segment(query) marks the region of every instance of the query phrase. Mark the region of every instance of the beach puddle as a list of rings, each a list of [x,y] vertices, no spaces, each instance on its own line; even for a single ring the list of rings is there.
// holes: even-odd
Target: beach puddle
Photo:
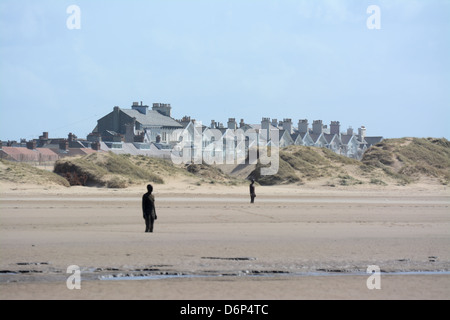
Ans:
[[[256,258],[252,257],[201,257],[201,259],[219,260],[224,260],[241,261],[245,261],[256,260]]]
[[[83,280],[94,281],[102,280],[107,281],[130,280],[153,280],[206,278],[211,279],[221,279],[236,280],[244,278],[257,278],[264,279],[271,278],[288,279],[292,277],[355,276],[371,276],[365,269],[358,267],[320,266],[312,266],[300,268],[294,268],[280,267],[280,269],[272,269],[254,266],[247,269],[251,265],[232,268],[210,267],[195,270],[185,270],[175,269],[173,265],[163,264],[155,264],[142,267],[130,267],[126,268],[110,267],[90,267],[82,268],[81,275]],[[31,281],[64,281],[67,277],[67,271],[49,267],[50,262],[16,262],[17,266],[31,268],[7,269],[0,270],[0,283]],[[450,275],[450,271],[445,267],[441,269],[425,270],[402,268],[391,268],[379,271],[381,276],[415,276]],[[258,259],[253,257],[235,257],[205,256],[200,258],[205,260],[234,261],[250,261]],[[428,259],[438,259],[434,255]],[[402,261],[407,259],[397,259]]]
[[[123,273],[102,275],[97,279],[102,280],[155,280],[191,278],[211,278],[232,277],[237,278],[250,277],[254,278],[281,277],[300,277],[323,276],[368,276],[369,274],[363,271],[327,270],[319,269],[317,271],[299,272],[291,272],[280,270],[246,270],[234,272],[228,272],[206,271],[200,274],[176,272],[167,272],[151,274],[143,274]],[[433,275],[450,275],[450,271],[400,271],[396,272],[381,272],[380,275]]]

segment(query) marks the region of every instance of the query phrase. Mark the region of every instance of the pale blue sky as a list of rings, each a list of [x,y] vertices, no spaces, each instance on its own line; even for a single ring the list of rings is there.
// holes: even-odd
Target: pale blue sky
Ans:
[[[277,0],[158,0],[152,1],[126,0],[52,0],[0,0],[0,140],[36,139],[44,131],[49,131],[50,137],[65,137],[70,131],[83,139],[95,127],[97,119],[109,113],[115,105],[128,109],[133,101],[172,103],[172,116],[177,119],[188,115],[208,125],[212,119],[225,123],[229,117],[242,118],[248,123],[257,123],[264,117],[281,119],[292,118],[295,124],[300,119],[321,119],[327,124],[333,120],[340,120],[343,129],[365,125],[368,135],[381,135],[387,138],[410,136],[423,137],[450,137],[450,0]],[[73,3],[81,8],[81,30],[68,30],[66,8]],[[366,12],[368,5],[379,5],[381,12],[381,30],[369,30],[365,23],[370,15]]]

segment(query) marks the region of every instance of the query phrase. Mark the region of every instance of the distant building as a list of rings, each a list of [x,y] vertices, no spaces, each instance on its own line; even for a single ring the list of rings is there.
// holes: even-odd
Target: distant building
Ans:
[[[131,109],[122,109],[117,106],[113,108],[113,111],[98,120],[97,125],[93,132],[88,136],[88,140],[100,140],[106,142],[114,142],[119,143],[123,142],[132,143],[144,143],[149,144],[153,142],[170,144],[176,141],[175,130],[184,128],[182,125],[171,117],[171,108],[170,104],[154,103],[151,111],[147,105],[137,102],[133,102]]]
[[[52,150],[48,148],[32,148],[32,144],[27,147],[8,147],[8,146],[0,148],[0,158],[11,161],[20,162],[30,162],[42,164],[43,163],[53,162],[59,159],[58,154]]]
[[[118,153],[169,158],[175,146],[183,145],[189,149],[194,159],[197,155],[203,154],[218,159],[219,157],[241,159],[245,159],[248,155],[248,150],[257,146],[274,146],[285,147],[291,145],[300,145],[327,148],[338,154],[357,159],[361,159],[364,152],[373,145],[383,140],[382,136],[367,136],[366,126],[361,126],[356,134],[351,126],[345,132],[341,132],[340,121],[331,121],[329,126],[324,124],[322,120],[313,120],[311,128],[307,119],[300,119],[296,128],[291,118],[285,118],[281,121],[263,117],[260,123],[254,124],[245,123],[243,118],[237,123],[236,118],[228,118],[226,125],[213,119],[208,127],[186,115],[180,120],[173,119],[171,115],[171,105],[163,103],[153,103],[151,110],[141,102],[133,102],[131,108],[125,109],[115,106],[111,112],[97,120],[97,127],[88,135],[86,140],[78,139],[72,132],[65,138],[49,138],[48,132],[44,132],[39,138],[29,141],[21,140],[19,144],[15,141],[4,142],[0,145],[1,157],[21,161],[16,159],[41,159],[54,157],[54,153],[60,157],[74,155],[80,155],[100,151],[110,151]],[[197,139],[201,136],[201,146],[200,148]],[[14,146],[18,150],[9,150]],[[46,148],[53,153],[44,151]],[[252,135],[258,135],[255,140]],[[244,132],[244,137],[239,136]]]
[[[72,133],[68,134],[67,138],[50,138],[48,132],[44,132],[38,139],[34,139],[27,142],[27,148],[41,150],[46,149],[50,149],[60,157],[65,157],[90,154],[99,151],[99,147],[98,143],[85,140],[86,139],[78,139],[76,135]]]
[[[292,119],[286,118],[279,122],[275,119],[263,117],[260,124],[245,124],[242,118],[239,128],[245,131],[252,129],[257,131],[262,130],[266,130],[261,137],[261,145],[272,145],[270,140],[275,131],[278,135],[279,141],[279,147],[285,147],[291,145],[300,145],[327,148],[338,154],[357,159],[361,159],[363,153],[371,146],[383,140],[382,136],[370,137],[366,136],[366,128],[362,125],[358,130],[358,134],[354,133],[351,127],[344,133],[340,133],[340,121],[331,121],[330,126],[324,125],[322,120],[314,120],[310,129],[308,119],[302,119],[298,121],[298,128],[292,127]],[[234,118],[229,118],[227,131],[237,127],[234,122]],[[220,128],[214,119],[211,123],[211,128]],[[224,149],[224,157],[226,157],[227,150]]]

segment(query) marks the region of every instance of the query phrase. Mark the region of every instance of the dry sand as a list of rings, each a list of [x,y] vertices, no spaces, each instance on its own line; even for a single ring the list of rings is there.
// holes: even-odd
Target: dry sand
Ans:
[[[154,185],[158,217],[154,233],[145,233],[139,201],[146,186],[117,190],[76,187],[43,187],[1,184],[0,216],[0,299],[310,299],[450,299],[450,195],[448,187],[424,185],[401,187],[347,187],[295,186],[257,187],[256,204],[249,204],[248,186],[193,185],[188,182],[170,181],[163,185]],[[81,268],[81,290],[69,290],[66,285],[67,269],[72,264]],[[365,271],[370,264],[381,267],[381,289],[368,290],[366,283],[369,276]]]

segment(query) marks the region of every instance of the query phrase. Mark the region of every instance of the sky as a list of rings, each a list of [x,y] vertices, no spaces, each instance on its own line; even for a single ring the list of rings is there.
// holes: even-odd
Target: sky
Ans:
[[[243,119],[247,123],[260,123],[262,117],[281,119],[290,118],[296,126],[298,119],[323,120],[324,124],[340,120],[341,129],[367,127],[367,136],[382,136],[386,138],[415,137],[450,137],[450,1],[446,0],[147,0],[27,0],[0,0],[0,140],[35,139],[46,130],[51,138],[64,137],[70,132],[83,139],[92,131],[100,118],[112,111],[114,106],[130,108],[134,100],[149,105],[156,102],[172,104],[172,118],[180,119],[185,115],[209,125],[212,119],[225,124],[229,118]],[[79,7],[79,17],[67,10],[72,4]],[[378,17],[367,8],[372,5],[379,7]],[[69,28],[68,24],[79,22],[79,28]]]

